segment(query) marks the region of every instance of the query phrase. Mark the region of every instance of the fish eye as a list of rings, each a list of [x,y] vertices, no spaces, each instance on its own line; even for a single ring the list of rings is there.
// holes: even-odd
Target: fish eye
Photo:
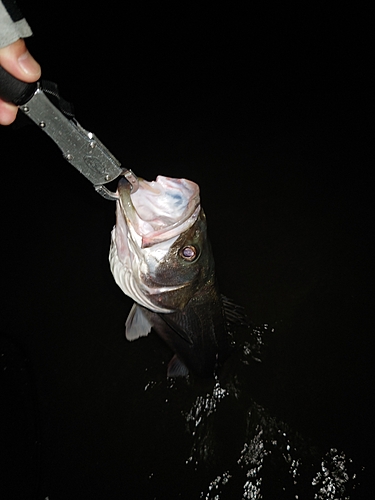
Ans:
[[[192,246],[189,245],[182,248],[179,253],[182,258],[187,261],[192,261],[196,258],[198,253],[196,248],[193,246]]]

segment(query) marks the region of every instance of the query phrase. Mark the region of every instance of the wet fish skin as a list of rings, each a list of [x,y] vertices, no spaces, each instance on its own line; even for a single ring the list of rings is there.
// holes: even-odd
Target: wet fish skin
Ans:
[[[230,344],[221,296],[219,295],[217,283],[208,281],[200,291],[193,295],[183,310],[178,310],[170,314],[155,313],[139,305],[133,306],[142,314],[149,324],[148,330],[152,327],[157,334],[162,338],[175,354],[168,366],[167,376],[171,377],[186,376],[189,372],[200,378],[211,377],[229,356],[230,352]],[[127,323],[127,330],[131,331],[131,324]]]

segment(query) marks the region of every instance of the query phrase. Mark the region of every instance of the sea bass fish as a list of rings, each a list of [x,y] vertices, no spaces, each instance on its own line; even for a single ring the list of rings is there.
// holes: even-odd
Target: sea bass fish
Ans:
[[[206,218],[200,203],[199,186],[192,181],[159,176],[155,181],[149,182],[139,178],[139,188],[133,193],[129,183],[124,178],[118,183],[116,207],[116,224],[111,235],[111,245],[109,258],[111,270],[116,282],[123,292],[135,301],[126,321],[126,338],[131,341],[148,334],[152,328],[162,337],[175,353],[168,366],[167,376],[185,376],[190,372],[201,377],[211,376],[228,355],[229,343],[225,310],[225,302],[219,292],[216,279],[213,255],[207,232]]]

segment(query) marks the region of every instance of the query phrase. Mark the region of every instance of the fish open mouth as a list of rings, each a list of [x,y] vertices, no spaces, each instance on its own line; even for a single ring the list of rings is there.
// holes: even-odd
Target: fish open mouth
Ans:
[[[185,179],[176,179],[162,176],[158,176],[155,181],[146,181],[139,178],[139,189],[133,194],[130,185],[125,179],[121,179],[118,186],[119,202],[127,223],[142,239],[141,247],[146,248],[155,244],[174,238],[192,226],[199,215],[200,207],[199,186],[195,183]]]
[[[125,179],[121,179],[118,185],[117,194],[116,224],[111,236],[111,246],[109,258],[112,273],[116,282],[123,292],[138,303],[155,312],[166,313],[172,312],[174,308],[163,305],[158,298],[189,285],[181,280],[170,279],[163,283],[155,280],[155,274],[161,261],[165,257],[174,241],[183,233],[193,226],[200,214],[199,186],[190,180],[158,176],[155,181],[149,182],[139,178],[139,188],[133,193],[131,186]]]

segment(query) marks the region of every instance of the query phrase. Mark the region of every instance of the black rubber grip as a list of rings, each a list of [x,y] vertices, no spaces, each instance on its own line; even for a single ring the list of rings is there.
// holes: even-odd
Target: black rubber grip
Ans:
[[[35,92],[37,88],[37,82],[31,83],[27,83],[19,80],[14,77],[7,72],[4,68],[0,67],[0,98],[7,102],[11,102],[19,106],[24,104],[28,102]]]

